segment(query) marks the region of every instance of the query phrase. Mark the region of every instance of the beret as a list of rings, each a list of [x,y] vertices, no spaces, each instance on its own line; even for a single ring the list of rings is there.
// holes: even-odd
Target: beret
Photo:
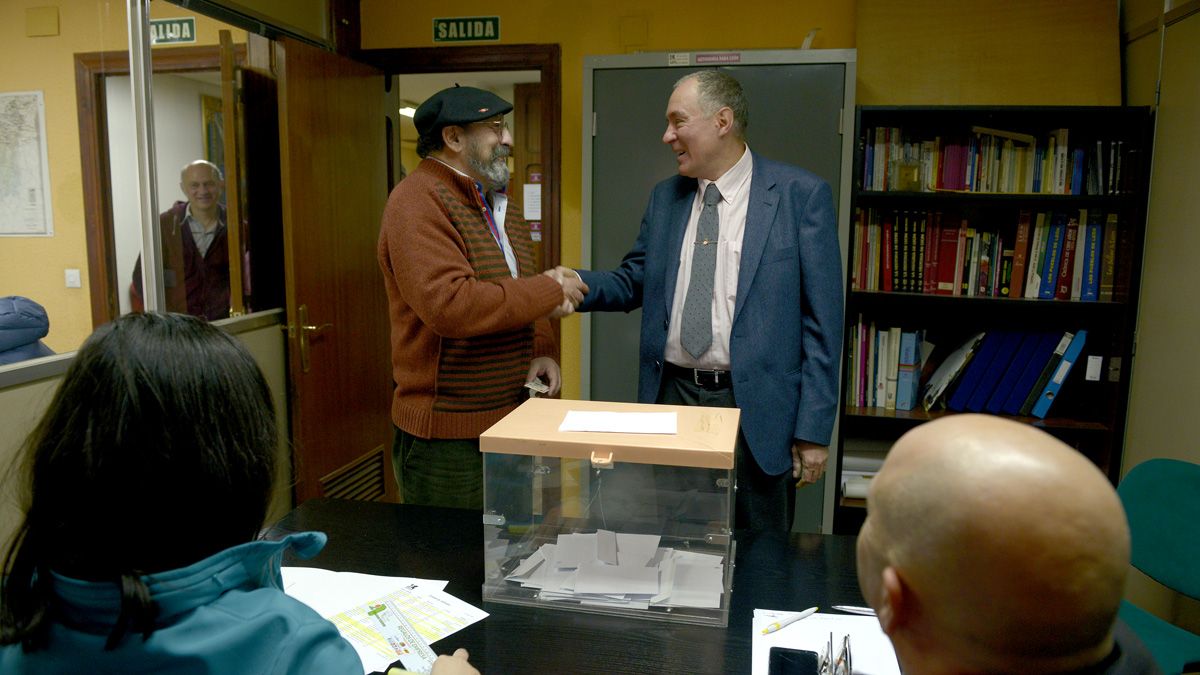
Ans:
[[[513,109],[513,105],[491,92],[473,87],[457,85],[437,92],[419,106],[414,114],[413,121],[419,135],[424,136],[450,125],[464,125],[507,113]]]

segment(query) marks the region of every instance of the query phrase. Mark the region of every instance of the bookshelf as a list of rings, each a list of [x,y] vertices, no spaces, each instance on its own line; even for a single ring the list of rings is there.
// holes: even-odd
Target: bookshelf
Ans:
[[[976,411],[1004,415],[1046,430],[1086,455],[1115,482],[1120,469],[1144,235],[1152,120],[1148,107],[872,106],[857,108],[852,222],[847,276],[846,335],[840,413],[834,532],[855,533],[862,522],[865,503],[852,488],[844,495],[842,485],[877,466],[894,440],[911,428],[944,415]],[[948,356],[982,333],[963,368],[939,368]],[[1033,378],[1044,371],[1057,383],[1053,398],[1044,395],[1045,386]],[[1045,364],[1064,350],[1071,367]],[[933,398],[929,381],[947,382],[940,396]]]

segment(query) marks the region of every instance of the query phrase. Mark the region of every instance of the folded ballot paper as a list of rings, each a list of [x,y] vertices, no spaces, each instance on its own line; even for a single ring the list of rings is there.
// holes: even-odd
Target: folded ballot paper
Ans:
[[[652,606],[720,609],[723,592],[724,565],[722,556],[660,547],[659,535],[630,534],[599,530],[592,533],[559,534],[555,543],[545,543],[528,555],[505,579],[527,588],[538,589],[541,600],[575,601],[585,605],[646,609]]]

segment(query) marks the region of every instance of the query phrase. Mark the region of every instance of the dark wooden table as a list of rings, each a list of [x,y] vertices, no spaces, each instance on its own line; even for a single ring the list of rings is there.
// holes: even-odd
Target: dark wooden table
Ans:
[[[278,538],[294,531],[317,530],[328,533],[329,543],[321,554],[309,561],[286,557],[284,564],[372,574],[450,580],[445,591],[490,613],[489,617],[433,645],[437,653],[448,653],[461,646],[469,649],[472,663],[483,673],[742,673],[751,672],[751,623],[755,607],[788,610],[836,604],[864,605],[855,577],[854,538],[847,536],[738,532],[731,608],[727,629],[482,602],[483,565],[481,513],[477,511],[316,498],[301,505],[269,530],[267,538]]]

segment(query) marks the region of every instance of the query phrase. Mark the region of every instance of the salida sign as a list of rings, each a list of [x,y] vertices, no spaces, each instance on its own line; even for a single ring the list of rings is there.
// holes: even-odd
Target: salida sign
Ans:
[[[500,18],[497,16],[485,17],[433,18],[433,42],[490,41],[498,41],[500,37]]]
[[[151,44],[155,45],[166,44],[191,43],[196,42],[195,21],[194,17],[178,18],[154,20],[150,21],[150,29]]]

